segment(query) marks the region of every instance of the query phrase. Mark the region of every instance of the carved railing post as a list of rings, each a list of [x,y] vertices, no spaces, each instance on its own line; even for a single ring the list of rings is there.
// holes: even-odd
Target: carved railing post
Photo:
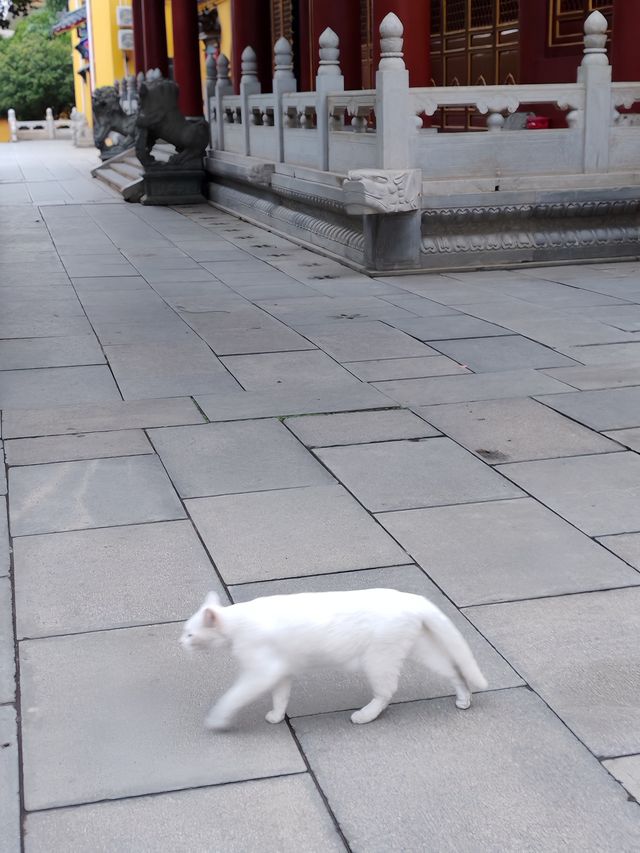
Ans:
[[[261,93],[261,85],[258,79],[257,72],[257,57],[255,52],[252,47],[247,46],[242,53],[241,58],[241,77],[240,84],[241,106],[241,115],[243,131],[244,154],[250,156],[250,136],[251,118],[249,107],[249,96]]]
[[[333,30],[327,28],[319,37],[319,55],[320,59],[318,71],[316,78],[316,115],[319,150],[318,151],[318,168],[324,171],[329,170],[329,131],[328,94],[344,91],[344,80],[339,63],[339,38]]]
[[[607,172],[609,165],[609,141],[611,121],[611,84],[612,74],[606,51],[607,19],[598,11],[594,11],[587,18],[584,25],[584,56],[578,72],[578,82],[585,86],[584,135],[584,162],[583,167],[585,173]]]
[[[47,138],[50,139],[55,139],[55,127],[53,113],[51,108],[46,108],[45,122]]]
[[[10,108],[8,111],[8,120],[10,136],[10,142],[18,142],[17,131],[17,125],[16,114],[14,109]]]
[[[407,169],[410,165],[410,128],[409,121],[411,113],[409,95],[409,83],[408,72],[403,61],[403,25],[395,13],[388,13],[380,24],[381,48],[381,58],[376,76],[376,100],[377,166],[384,169]]]
[[[216,60],[213,54],[208,54],[205,65],[206,81],[205,85],[206,91],[205,105],[206,115],[210,130],[210,147],[215,149],[217,136],[214,118],[216,110],[215,105],[215,90],[217,78],[217,69]]]
[[[223,100],[224,96],[231,95],[233,90],[229,74],[229,61],[225,54],[220,53],[217,62],[217,77],[215,86],[216,106],[216,122],[217,134],[214,146],[220,150],[224,150],[224,115]]]
[[[274,45],[275,69],[273,83],[273,92],[275,101],[274,108],[274,125],[276,129],[277,162],[284,162],[284,134],[285,118],[283,114],[283,95],[289,93],[297,91],[297,84],[293,72],[293,58],[292,47],[286,38],[280,37]]]

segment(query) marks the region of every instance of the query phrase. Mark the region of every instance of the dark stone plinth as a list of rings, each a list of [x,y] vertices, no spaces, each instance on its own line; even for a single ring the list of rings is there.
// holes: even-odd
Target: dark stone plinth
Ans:
[[[204,183],[204,169],[195,169],[174,168],[164,165],[157,168],[147,168],[143,174],[143,194],[140,202],[145,205],[170,205],[199,203],[205,201],[203,193]]]

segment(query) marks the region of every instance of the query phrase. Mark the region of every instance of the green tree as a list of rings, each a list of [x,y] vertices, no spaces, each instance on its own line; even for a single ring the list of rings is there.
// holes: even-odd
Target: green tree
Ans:
[[[51,28],[56,16],[52,8],[44,8],[31,14],[16,25],[14,37],[0,41],[0,114],[4,116],[9,108],[14,108],[19,119],[26,120],[44,118],[46,107],[52,107],[54,114],[70,106],[74,101],[72,60],[70,37],[66,33],[56,37],[51,37]]]

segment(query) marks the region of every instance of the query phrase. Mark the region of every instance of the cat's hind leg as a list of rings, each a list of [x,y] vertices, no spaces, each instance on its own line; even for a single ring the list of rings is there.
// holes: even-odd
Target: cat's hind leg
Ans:
[[[412,657],[427,668],[434,672],[447,678],[454,688],[456,697],[455,702],[457,708],[465,710],[469,708],[471,704],[472,694],[466,682],[459,671],[445,651],[433,640],[426,633],[419,637],[412,651]]]
[[[268,722],[274,724],[282,722],[284,718],[289,700],[291,691],[291,686],[292,682],[290,677],[284,677],[276,686],[272,692],[273,706],[272,710],[268,712],[265,718]]]
[[[376,719],[388,705],[397,689],[399,677],[405,655],[404,649],[395,649],[391,652],[386,648],[377,652],[374,648],[368,652],[364,661],[364,670],[375,697],[366,705],[351,715],[351,721],[356,724],[365,724]]]

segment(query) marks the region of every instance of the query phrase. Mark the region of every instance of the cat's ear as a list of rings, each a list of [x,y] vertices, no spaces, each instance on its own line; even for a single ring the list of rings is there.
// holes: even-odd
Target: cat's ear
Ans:
[[[211,607],[216,607],[220,606],[220,599],[218,594],[214,591],[210,591],[207,595],[205,601],[206,606]]]
[[[213,609],[207,607],[204,609],[202,617],[204,627],[208,628],[212,628],[216,626],[217,620],[217,616]]]

